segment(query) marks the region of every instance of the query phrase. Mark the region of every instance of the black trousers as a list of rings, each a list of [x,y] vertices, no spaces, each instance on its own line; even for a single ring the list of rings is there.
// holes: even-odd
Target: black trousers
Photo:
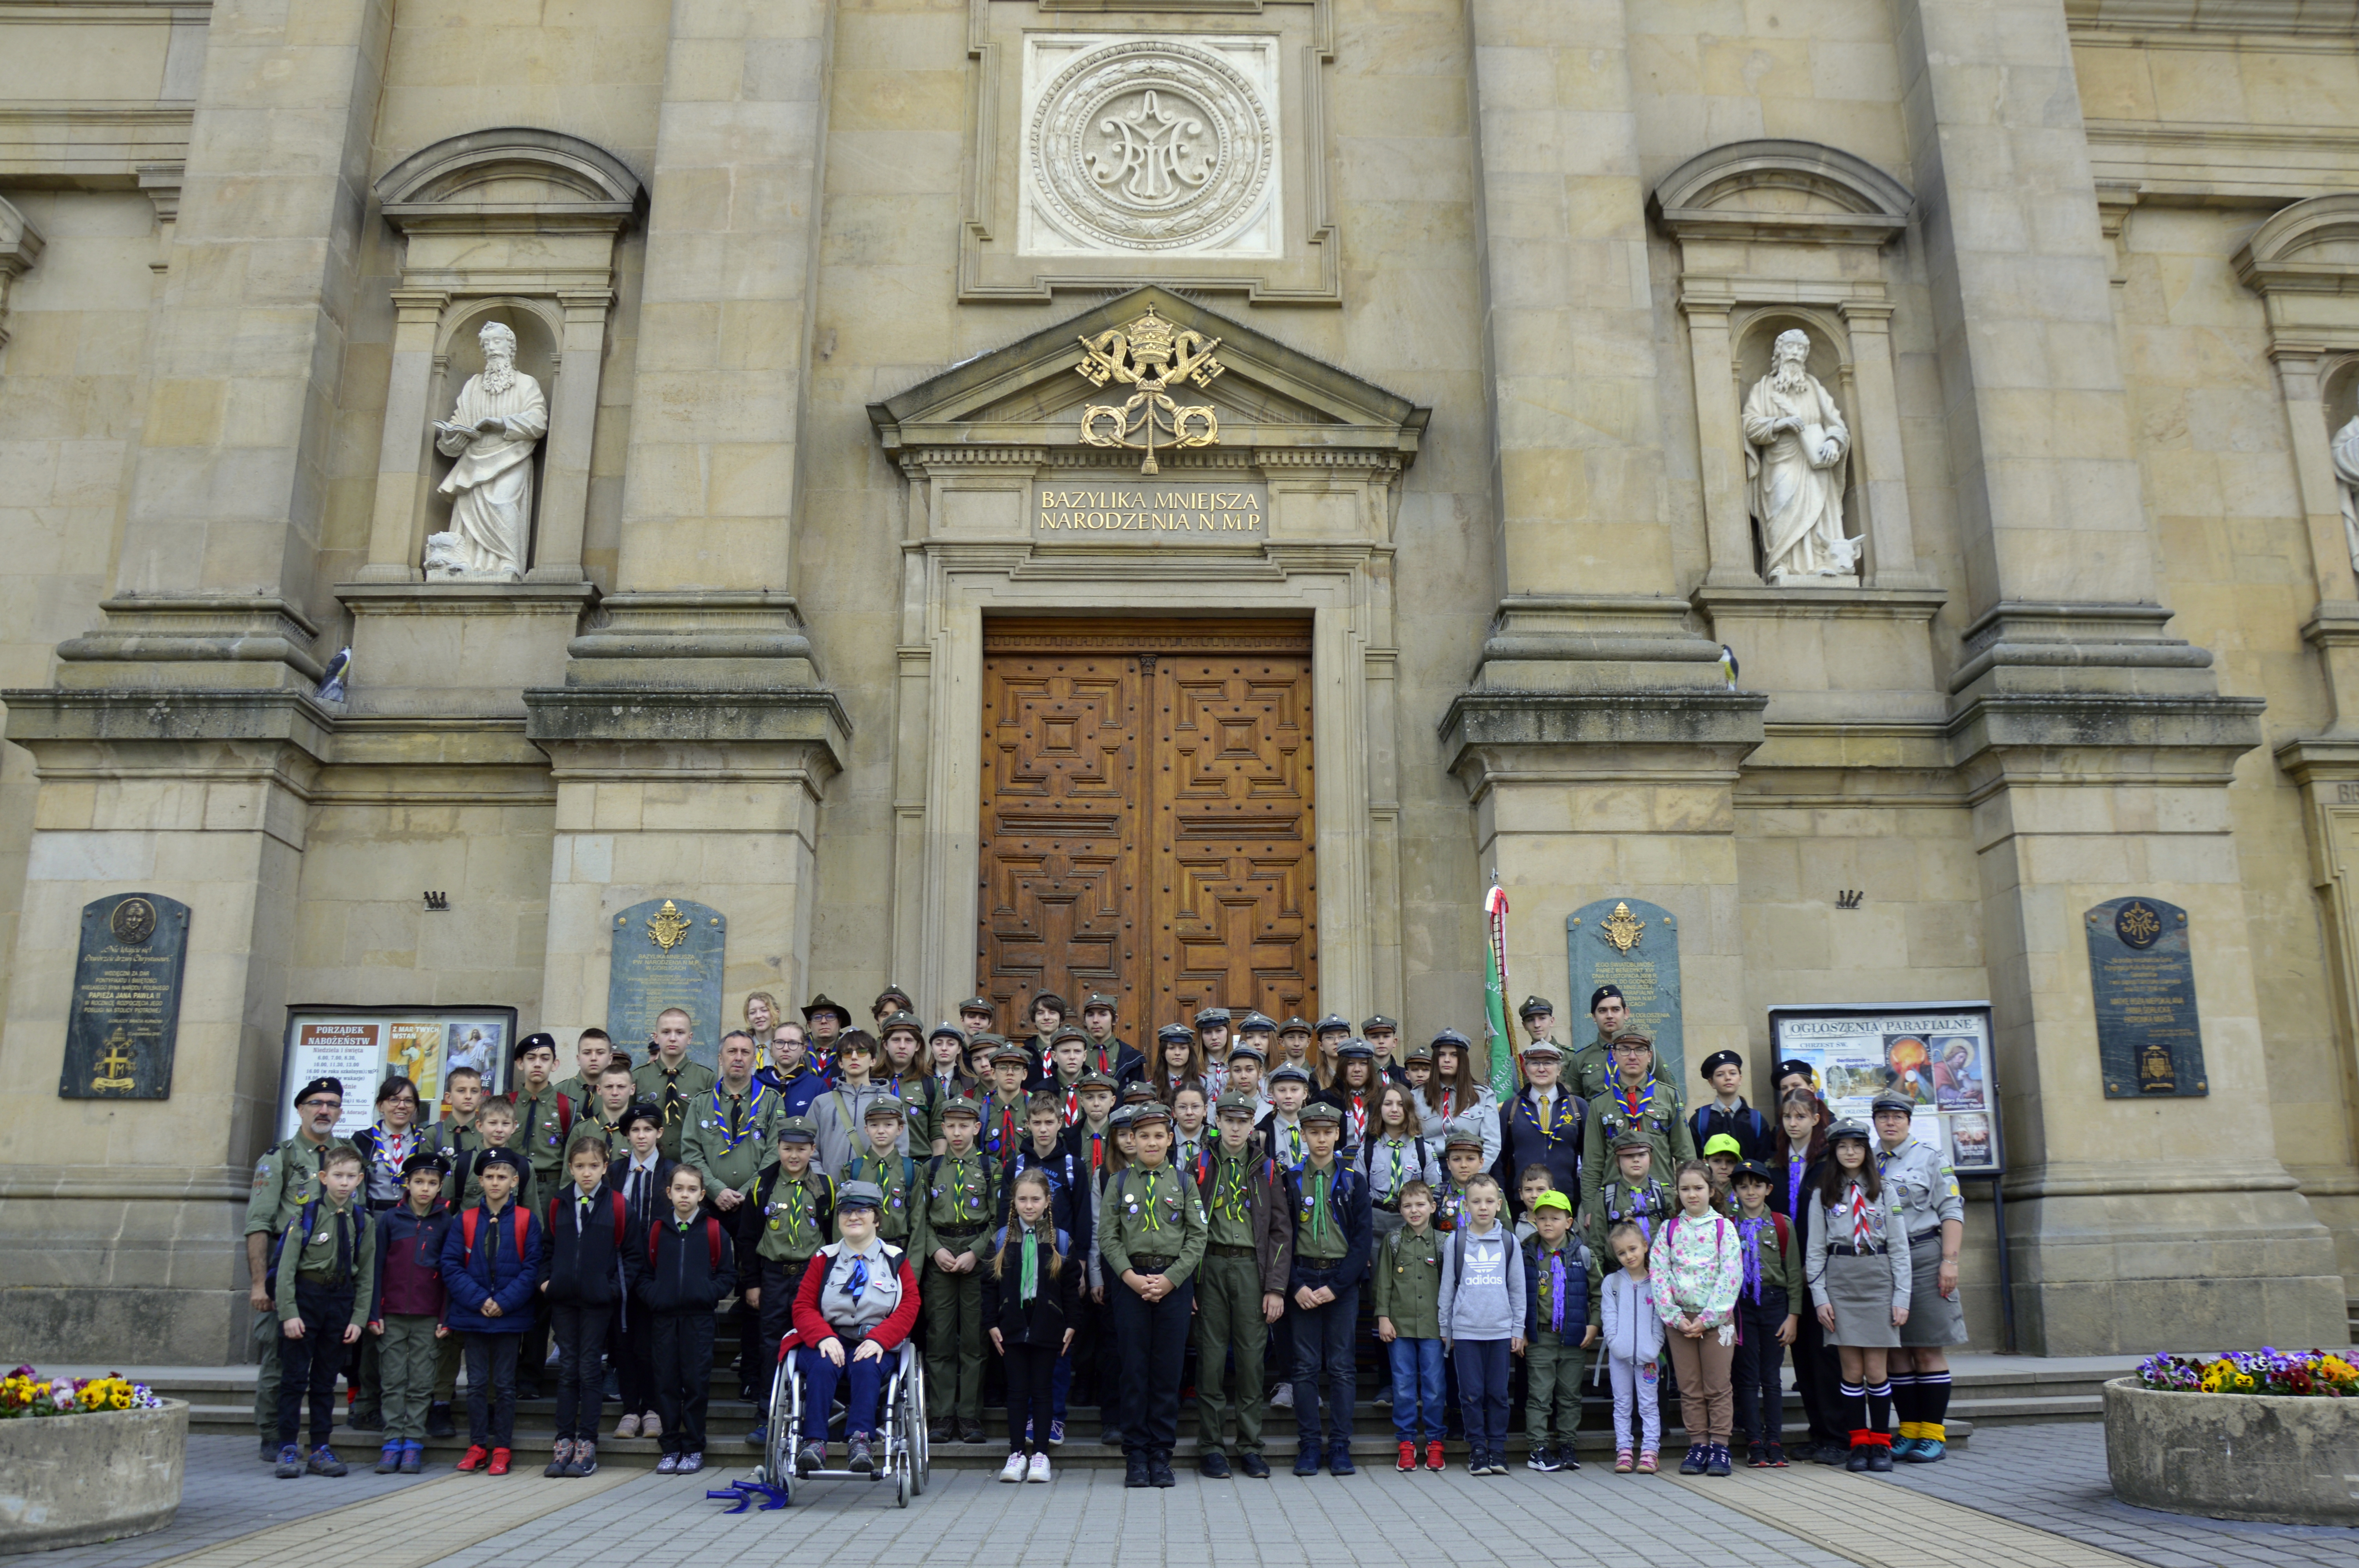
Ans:
[[[1800,1322],[1793,1352],[1797,1385],[1805,1409],[1811,1442],[1849,1447],[1850,1433],[1841,1398],[1840,1358],[1818,1320],[1806,1291],[1800,1303]]]
[[[1782,1388],[1780,1377],[1786,1348],[1776,1336],[1789,1311],[1786,1291],[1764,1285],[1758,1301],[1741,1293],[1736,1311],[1739,1330],[1732,1372],[1735,1406],[1735,1429],[1753,1443],[1782,1442]]]
[[[556,1436],[560,1439],[596,1440],[602,1411],[605,1342],[613,1313],[612,1306],[560,1302],[549,1304],[550,1324],[560,1360],[555,1396]]]
[[[353,1288],[319,1285],[298,1278],[295,1301],[305,1333],[302,1338],[279,1338],[278,1442],[283,1445],[297,1443],[305,1399],[309,1399],[312,1446],[328,1444],[333,1425],[335,1385],[350,1349],[343,1342],[343,1331],[349,1325],[354,1303]]]
[[[1011,1452],[1046,1452],[1049,1427],[1053,1417],[1051,1383],[1060,1355],[1055,1347],[1009,1343],[1005,1348],[1009,1447]],[[1029,1422],[1032,1438],[1027,1444],[1025,1433]]]
[[[465,1350],[471,1444],[495,1448],[512,1448],[520,1342],[526,1336],[516,1333],[468,1333]]]
[[[1192,1324],[1193,1280],[1181,1284],[1158,1302],[1149,1303],[1117,1279],[1107,1290],[1120,1370],[1120,1406],[1125,1455],[1136,1458],[1169,1454],[1176,1444],[1182,1356]]]
[[[656,1411],[651,1335],[645,1308],[618,1305],[610,1311],[608,1345],[610,1357],[616,1370],[620,1411],[625,1415],[645,1416]]]
[[[716,1316],[707,1308],[682,1313],[653,1314],[650,1319],[657,1407],[663,1422],[663,1451],[677,1454],[701,1453],[705,1445],[706,1419],[715,1341]]]
[[[746,1378],[755,1389],[757,1404],[768,1399],[777,1363],[778,1344],[792,1327],[792,1308],[810,1260],[794,1260],[762,1258],[760,1261],[761,1304],[759,1308],[756,1369]]]
[[[518,1380],[538,1393],[542,1389],[551,1338],[550,1303],[536,1292],[531,1306],[531,1316],[522,1335],[518,1356]]]

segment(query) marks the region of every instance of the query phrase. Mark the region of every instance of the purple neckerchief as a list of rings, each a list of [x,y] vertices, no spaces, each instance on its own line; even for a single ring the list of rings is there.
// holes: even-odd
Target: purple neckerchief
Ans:
[[[1549,1284],[1551,1295],[1551,1331],[1560,1333],[1563,1327],[1566,1279],[1563,1260],[1563,1251],[1560,1249],[1551,1255],[1549,1269]]]
[[[1805,1172],[1800,1161],[1788,1158],[1788,1214],[1799,1216],[1800,1212],[1799,1194]]]
[[[1745,1244],[1743,1255],[1745,1285],[1756,1303],[1761,1298],[1763,1281],[1756,1239],[1764,1226],[1774,1225],[1774,1218],[1766,1215],[1759,1218],[1741,1218],[1736,1223]]]

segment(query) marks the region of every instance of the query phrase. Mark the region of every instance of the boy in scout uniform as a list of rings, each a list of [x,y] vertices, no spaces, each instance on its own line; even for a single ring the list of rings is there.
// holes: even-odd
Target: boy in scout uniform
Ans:
[[[736,1219],[740,1296],[759,1314],[758,1354],[752,1365],[757,1387],[776,1362],[777,1346],[791,1326],[795,1298],[807,1263],[832,1236],[834,1185],[813,1167],[817,1130],[807,1117],[781,1118],[775,1129],[776,1163],[764,1166]],[[766,1439],[766,1390],[761,1414],[747,1442],[759,1448]]]
[[[1747,1435],[1749,1468],[1786,1467],[1783,1443],[1782,1371],[1787,1346],[1797,1337],[1806,1291],[1799,1223],[1768,1210],[1767,1202],[1777,1179],[1767,1164],[1753,1160],[1737,1167],[1732,1184],[1737,1206],[1733,1221],[1751,1257],[1734,1314],[1739,1329],[1733,1365],[1736,1428]]]
[[[649,1059],[634,1072],[636,1098],[658,1106],[664,1114],[664,1131],[658,1146],[665,1157],[679,1160],[682,1125],[690,1103],[717,1081],[715,1071],[687,1056],[693,1022],[683,1010],[668,1008],[658,1016]]]
[[[1087,1065],[1124,1081],[1146,1074],[1147,1065],[1144,1054],[1113,1034],[1118,1001],[1109,994],[1094,993],[1086,998],[1082,1008],[1082,1027],[1087,1044]]]
[[[1020,1044],[1002,1041],[993,1049],[991,1058],[991,1089],[978,1107],[981,1119],[980,1146],[1003,1166],[1015,1156],[1027,1134],[1029,1098],[1024,1086],[1029,1076],[1029,1052]]]
[[[984,1364],[981,1279],[976,1271],[999,1207],[997,1164],[975,1147],[981,1112],[973,1101],[960,1098],[940,1108],[945,1151],[926,1162],[909,1255],[922,1264],[921,1309],[925,1316],[928,1387],[940,1400],[929,1400],[935,1436],[944,1439],[954,1425],[957,1441],[973,1444],[986,1441],[980,1412]]]
[[[1593,1258],[1607,1256],[1606,1233],[1613,1225],[1626,1222],[1636,1225],[1651,1244],[1655,1226],[1679,1210],[1669,1184],[1655,1173],[1655,1144],[1644,1130],[1629,1127],[1618,1134],[1612,1150],[1614,1176],[1600,1184],[1593,1197],[1584,1201],[1585,1240]]]
[[[263,1461],[276,1464],[279,1454],[280,1319],[274,1294],[276,1280],[270,1259],[273,1238],[283,1235],[306,1204],[321,1195],[322,1175],[343,1098],[339,1079],[320,1078],[304,1085],[292,1098],[299,1120],[296,1135],[268,1149],[256,1162],[245,1227],[253,1338],[260,1352],[254,1416]]]
[[[1366,1178],[1337,1156],[1343,1113],[1330,1103],[1306,1105],[1300,1116],[1307,1148],[1302,1162],[1285,1176],[1294,1234],[1288,1315],[1293,1333],[1293,1403],[1299,1436],[1295,1475],[1317,1475],[1322,1456],[1332,1473],[1342,1476],[1355,1473],[1350,1454],[1354,1376],[1353,1340],[1361,1283],[1366,1273],[1372,1235],[1371,1203]],[[1321,1408],[1324,1392],[1326,1444],[1322,1454]]]
[[[1626,1030],[1628,1014],[1625,1001],[1618,987],[1607,983],[1595,988],[1590,999],[1590,1011],[1594,1028],[1593,1037],[1572,1053],[1566,1068],[1566,1081],[1579,1097],[1588,1101],[1612,1087],[1615,1074],[1611,1043]],[[1527,1007],[1546,999],[1527,998]]]
[[[1524,1335],[1527,1389],[1525,1411],[1528,1446],[1527,1467],[1540,1473],[1579,1469],[1574,1440],[1582,1411],[1582,1352],[1600,1336],[1602,1281],[1596,1260],[1571,1232],[1572,1201],[1563,1191],[1551,1189],[1539,1195],[1530,1209],[1536,1234],[1524,1242],[1524,1274],[1527,1283]]]
[[[1106,1169],[1108,1154],[1112,1152],[1112,1120],[1118,1087],[1109,1075],[1085,1073],[1081,1082],[1080,1094],[1082,1118],[1067,1130],[1066,1137],[1076,1154],[1082,1157],[1094,1179]]]
[[[1266,1479],[1271,1472],[1263,1454],[1264,1374],[1268,1326],[1281,1318],[1291,1266],[1293,1227],[1277,1165],[1258,1149],[1253,1128],[1259,1106],[1250,1096],[1225,1093],[1216,1104],[1216,1139],[1188,1172],[1207,1209],[1207,1241],[1198,1281],[1196,1329],[1200,1470],[1208,1478],[1228,1478],[1231,1465],[1223,1450],[1231,1408],[1235,1413],[1239,1468],[1251,1478]],[[1234,1360],[1234,1400],[1225,1392]]]
[[[535,1192],[552,1192],[563,1182],[563,1150],[571,1130],[575,1104],[551,1081],[557,1054],[554,1036],[538,1032],[517,1042],[513,1059],[519,1081],[507,1098],[517,1113],[517,1131],[511,1146],[525,1155],[531,1166]]]
[[[838,1043],[842,1035],[853,1029],[854,1020],[849,1009],[821,993],[801,1010],[807,1031],[807,1058],[812,1069],[825,1078],[833,1076],[836,1070]]]
[[[1888,1091],[1874,1099],[1871,1115],[1877,1139],[1874,1152],[1886,1194],[1899,1205],[1909,1238],[1913,1281],[1908,1323],[1899,1330],[1901,1346],[1890,1357],[1896,1416],[1900,1426],[1890,1456],[1910,1463],[1933,1463],[1944,1458],[1946,1411],[1952,1383],[1945,1348],[1968,1340],[1958,1295],[1958,1255],[1962,1245],[1964,1213],[1962,1195],[1951,1164],[1942,1154],[1911,1134],[1914,1104],[1907,1097]]]
[[[846,1182],[864,1181],[876,1185],[883,1198],[876,1217],[876,1235],[898,1247],[905,1248],[911,1231],[913,1194],[916,1184],[916,1161],[900,1152],[906,1127],[902,1102],[887,1095],[868,1101],[864,1122],[867,1147],[844,1161],[841,1170],[833,1173],[839,1194]]]
[[[1208,1220],[1191,1177],[1168,1164],[1172,1123],[1168,1107],[1151,1103],[1130,1108],[1134,1160],[1108,1183],[1098,1238],[1120,1367],[1122,1418],[1127,1487],[1176,1487],[1169,1456],[1176,1441],[1180,1384],[1193,1305],[1194,1276],[1203,1259]]]
[[[1401,1064],[1397,1021],[1386,1015],[1375,1014],[1362,1022],[1361,1034],[1370,1048],[1382,1078],[1393,1081],[1402,1081]]]
[[[1696,1158],[1696,1152],[1677,1088],[1655,1076],[1651,1038],[1627,1031],[1612,1043],[1616,1072],[1613,1086],[1590,1100],[1580,1172],[1582,1212],[1594,1213],[1594,1199],[1608,1169],[1607,1153],[1625,1131],[1636,1130],[1646,1135],[1654,1152],[1654,1167],[1659,1173],[1676,1170],[1678,1163]]]
[[[756,1045],[747,1031],[732,1031],[722,1038],[719,1053],[721,1074],[713,1087],[698,1096],[686,1113],[680,1139],[681,1162],[697,1170],[703,1183],[705,1208],[734,1230],[761,1170],[775,1162],[772,1137],[784,1111],[782,1097],[753,1079]],[[740,1398],[754,1400],[766,1396],[766,1385],[758,1381],[765,1368],[758,1348],[759,1315],[742,1298],[733,1309],[739,1345]]]
[[[302,1205],[281,1234],[272,1300],[281,1338],[282,1383],[277,1416],[278,1444],[277,1476],[296,1479],[306,1472],[336,1477],[349,1474],[330,1445],[334,1416],[334,1387],[351,1347],[358,1343],[373,1300],[376,1246],[369,1211],[354,1197],[363,1181],[363,1157],[350,1144],[337,1143],[321,1156],[318,1197]],[[308,1398],[312,1447],[307,1462],[296,1440]]]
[[[596,1101],[600,1077],[614,1057],[611,1037],[603,1029],[590,1028],[582,1031],[576,1039],[577,1067],[575,1073],[555,1085],[558,1092],[572,1103],[577,1117],[587,1115]]]
[[[629,1144],[622,1121],[631,1106],[635,1087],[630,1068],[610,1063],[597,1076],[592,1096],[577,1120],[577,1126],[601,1132],[607,1140],[610,1161],[628,1152]]]
[[[451,1068],[444,1079],[442,1098],[447,1113],[427,1130],[423,1144],[441,1154],[446,1161],[455,1161],[461,1153],[480,1150],[484,1143],[475,1123],[487,1093],[481,1074],[474,1068],[462,1065]]]

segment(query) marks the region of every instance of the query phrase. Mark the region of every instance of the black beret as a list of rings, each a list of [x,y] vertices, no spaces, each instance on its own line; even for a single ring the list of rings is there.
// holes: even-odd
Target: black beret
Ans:
[[[441,1176],[449,1176],[451,1169],[450,1162],[435,1152],[423,1151],[410,1155],[403,1163],[402,1173],[405,1179],[423,1170],[429,1170]]]
[[[340,1079],[332,1077],[321,1077],[308,1083],[295,1094],[290,1103],[299,1106],[303,1101],[321,1092],[332,1093],[341,1101],[345,1094]]]
[[[545,1047],[554,1054],[558,1048],[556,1040],[552,1034],[538,1032],[523,1037],[516,1041],[512,1051],[512,1061],[521,1059],[522,1055],[533,1050]]]
[[[1617,986],[1611,984],[1598,986],[1593,992],[1589,1001],[1589,1011],[1593,1013],[1602,1001],[1609,998],[1625,1000],[1623,993]]]
[[[660,1133],[664,1124],[663,1113],[660,1108],[649,1102],[636,1102],[627,1108],[620,1119],[619,1128],[626,1136],[634,1124],[642,1119],[651,1122]]]
[[[1741,1070],[1744,1065],[1742,1056],[1734,1051],[1723,1049],[1712,1054],[1705,1058],[1700,1065],[1700,1075],[1708,1082],[1719,1067],[1723,1065],[1734,1065]]]
[[[527,1168],[525,1159],[513,1150],[502,1147],[493,1147],[483,1152],[476,1167],[478,1174],[494,1167],[504,1165],[513,1170],[521,1177]]]

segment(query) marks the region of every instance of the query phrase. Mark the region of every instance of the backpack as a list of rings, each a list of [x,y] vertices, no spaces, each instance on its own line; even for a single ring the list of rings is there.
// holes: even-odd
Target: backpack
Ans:
[[[614,1206],[614,1247],[619,1257],[624,1245],[625,1231],[625,1206],[622,1194],[610,1187],[606,1189]],[[564,1200],[561,1195],[551,1199],[548,1215],[544,1222],[545,1227],[552,1237],[556,1234],[558,1206]]]
[[[304,1204],[298,1214],[303,1238],[299,1247],[299,1256],[302,1247],[308,1247],[315,1231],[318,1214],[323,1200],[316,1197]],[[266,1275],[266,1287],[275,1291],[280,1258],[288,1232],[282,1231],[274,1236],[268,1255]],[[352,1267],[353,1260],[345,1260],[345,1268]]]
[[[709,1215],[702,1217],[707,1239],[710,1269],[716,1272],[721,1266],[722,1251],[722,1238],[718,1221]],[[651,1224],[647,1244],[648,1262],[652,1267],[657,1252],[658,1240],[665,1222],[659,1220]]]
[[[465,1209],[460,1217],[463,1241],[462,1268],[471,1267],[473,1250],[478,1231],[478,1218],[482,1211],[479,1206]],[[512,1207],[514,1244],[519,1264],[525,1262],[527,1212],[520,1204]]]

